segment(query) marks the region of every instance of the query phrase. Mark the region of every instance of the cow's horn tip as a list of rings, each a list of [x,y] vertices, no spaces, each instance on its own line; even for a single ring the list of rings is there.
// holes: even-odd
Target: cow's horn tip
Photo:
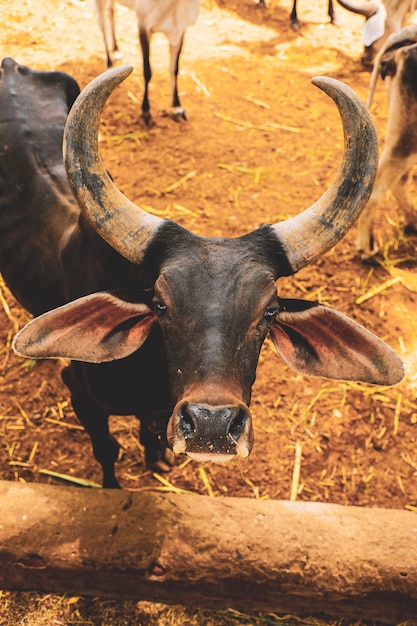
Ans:
[[[320,88],[324,85],[329,84],[333,84],[336,82],[340,82],[335,79],[327,76],[315,76],[311,78],[311,83],[316,86]]]
[[[110,68],[101,74],[91,81],[90,85],[88,85],[84,91],[98,84],[102,84],[104,80],[115,87],[125,80],[134,70],[134,66],[130,65],[124,65]]]
[[[130,65],[124,65],[122,66],[116,67],[109,70],[108,71],[120,76],[124,79],[128,77],[133,71],[134,70],[134,66]]]

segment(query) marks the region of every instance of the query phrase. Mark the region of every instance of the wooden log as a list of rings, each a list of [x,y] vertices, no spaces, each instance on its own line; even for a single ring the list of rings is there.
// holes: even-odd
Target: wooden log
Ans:
[[[391,625],[417,616],[417,516],[409,511],[364,508],[320,503],[254,500],[242,498],[211,498],[204,496],[84,489],[0,481],[0,590],[33,590],[81,595],[111,596],[214,608],[233,608],[249,611],[269,611],[299,615],[323,613],[330,616],[374,619]]]

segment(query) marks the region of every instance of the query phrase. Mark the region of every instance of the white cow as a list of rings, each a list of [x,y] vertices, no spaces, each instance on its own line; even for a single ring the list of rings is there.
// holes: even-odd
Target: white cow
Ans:
[[[150,42],[152,34],[156,32],[162,33],[167,37],[170,47],[170,71],[172,83],[172,112],[174,116],[186,119],[185,112],[180,103],[177,86],[179,60],[186,28],[195,23],[198,16],[200,5],[200,0],[118,0],[122,5],[135,10],[138,22],[139,38],[143,59],[143,70],[145,86],[142,104],[142,116],[148,125],[151,121],[150,107],[148,95],[148,88],[152,73],[150,63]],[[99,24],[102,31],[106,53],[108,67],[112,66],[111,52],[118,54],[118,48],[115,33],[115,25],[114,14],[115,0],[95,0]]]

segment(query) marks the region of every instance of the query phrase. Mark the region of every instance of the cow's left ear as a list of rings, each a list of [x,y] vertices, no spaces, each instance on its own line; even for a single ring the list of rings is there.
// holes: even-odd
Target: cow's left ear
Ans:
[[[384,6],[382,2],[380,2],[375,13],[366,19],[363,29],[363,40],[365,47],[369,47],[375,42],[383,36],[385,32],[387,13]]]
[[[44,314],[36,318],[25,326],[14,338],[13,348],[18,355],[31,358],[53,358],[64,357],[75,360],[93,363],[107,362],[127,357],[139,348],[144,343],[156,319],[156,315],[146,304],[126,302],[108,293],[103,292],[85,296]]]
[[[404,367],[400,358],[387,344],[360,325],[338,311],[321,304],[297,300],[281,300],[282,309],[276,316],[271,329],[272,339],[277,350],[286,362],[294,369],[303,374],[323,377],[333,379],[354,381],[385,385],[393,385],[398,383],[404,378]]]

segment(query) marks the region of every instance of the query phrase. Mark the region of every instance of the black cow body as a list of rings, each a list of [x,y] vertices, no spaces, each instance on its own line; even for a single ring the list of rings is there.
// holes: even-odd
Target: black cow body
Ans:
[[[65,302],[62,273],[56,270],[62,233],[74,225],[80,212],[69,188],[62,158],[62,141],[63,131],[69,108],[79,93],[78,85],[70,76],[59,72],[37,72],[16,64],[10,59],[5,59],[2,64],[1,74],[0,127],[1,144],[0,179],[0,265],[2,274],[16,297],[30,312],[36,315]],[[22,238],[25,234],[27,240],[22,247]]]
[[[98,236],[82,215],[69,187],[62,156],[62,139],[68,112],[79,92],[77,82],[65,73],[36,71],[17,64],[11,59],[3,59],[0,75],[0,270],[11,291],[24,308],[35,316],[81,296],[100,290],[133,289],[140,283],[140,271]],[[106,433],[94,440],[94,432],[102,426],[107,433],[108,414],[135,415],[142,417],[144,424],[141,435],[149,462],[157,465],[165,455],[165,444],[146,428],[148,415],[150,421],[169,418],[171,404],[166,371],[160,366],[164,359],[164,349],[156,331],[142,351],[122,361],[101,366],[73,363],[61,374],[70,391],[75,412],[92,437],[97,458],[104,461],[117,457],[119,446],[111,439],[111,452],[106,448],[103,459],[100,447]],[[106,484],[110,486],[114,480],[106,478]]]
[[[346,132],[345,156],[335,181],[326,193],[306,211],[288,221],[265,226],[236,239],[198,237],[175,223],[146,213],[123,196],[106,173],[99,156],[97,139],[100,113],[110,93],[130,72],[131,68],[117,68],[97,78],[78,98],[68,117],[64,141],[65,164],[72,190],[82,210],[76,212],[59,162],[47,166],[61,174],[48,180],[63,191],[54,208],[45,209],[44,196],[38,197],[36,211],[66,216],[70,205],[71,220],[65,219],[61,232],[54,227],[49,266],[55,281],[64,284],[64,305],[47,312],[29,323],[15,338],[14,349],[21,355],[40,358],[64,356],[72,359],[62,376],[69,389],[75,412],[91,436],[95,456],[102,465],[105,487],[118,486],[113,470],[119,447],[108,431],[109,414],[135,414],[139,419],[148,462],[168,466],[172,459],[164,441],[153,430],[166,434],[172,450],[200,460],[225,461],[235,456],[248,457],[254,443],[249,405],[260,349],[269,332],[281,356],[299,373],[382,384],[396,384],[403,376],[403,365],[395,353],[383,342],[344,315],[317,303],[279,299],[274,281],[280,276],[293,274],[332,247],[352,225],[370,193],[377,165],[377,143],[372,121],[364,105],[347,87],[331,79],[316,80],[337,103]],[[43,263],[43,254],[23,225],[26,212],[25,195],[13,206],[8,205],[5,189],[0,226],[0,237],[13,233],[30,249],[33,264]],[[13,249],[7,259],[9,284],[30,312],[38,313],[39,293],[45,294],[40,265],[37,284],[29,284],[10,270],[17,261]],[[24,98],[26,80],[35,81],[37,74],[8,60],[3,62],[0,89],[0,111],[4,92],[8,92],[12,75],[16,94],[20,80]],[[39,157],[25,176],[28,184],[38,175]],[[43,110],[36,111],[34,97],[29,122],[36,126]],[[21,145],[14,145],[14,164],[18,169]],[[54,99],[62,100],[61,76]],[[22,216],[14,233],[14,213]]]

